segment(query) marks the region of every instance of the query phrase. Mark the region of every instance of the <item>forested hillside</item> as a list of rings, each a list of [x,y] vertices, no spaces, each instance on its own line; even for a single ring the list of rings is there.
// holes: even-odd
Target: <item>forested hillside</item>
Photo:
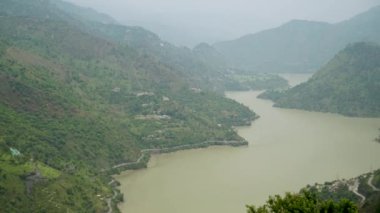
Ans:
[[[315,74],[307,82],[290,89],[281,92],[271,91],[265,93],[260,96],[262,98],[268,98],[274,100],[276,106],[280,107],[304,109],[314,111],[329,112],[338,113],[351,116],[380,117],[380,111],[380,46],[373,43],[355,43],[348,46],[340,52],[325,66]]]
[[[247,108],[216,93],[219,83],[208,84],[211,74],[197,75],[207,69],[206,65],[189,51],[184,51],[179,59],[166,60],[179,51],[176,47],[163,43],[153,34],[140,28],[121,26],[107,16],[58,1],[40,0],[2,0],[0,4],[0,178],[0,212],[105,212],[109,207],[106,201],[114,194],[108,185],[109,177],[105,172],[114,165],[126,162],[134,162],[140,157],[142,149],[153,148],[164,148],[187,144],[195,144],[207,141],[244,141],[232,130],[231,125],[249,124],[257,116]],[[149,39],[160,43],[156,47],[149,43]],[[117,29],[121,30],[124,39],[118,38]],[[170,46],[161,52],[160,48],[166,45]]]
[[[230,41],[216,43],[214,46],[228,61],[230,65],[235,68],[245,69],[254,72],[273,72],[277,73],[286,72],[313,72],[317,70],[326,63],[339,51],[350,43],[366,41],[367,42],[380,42],[380,6],[377,6],[348,20],[334,24],[300,20],[294,20],[276,28],[267,30],[253,34],[244,36],[238,39]]]

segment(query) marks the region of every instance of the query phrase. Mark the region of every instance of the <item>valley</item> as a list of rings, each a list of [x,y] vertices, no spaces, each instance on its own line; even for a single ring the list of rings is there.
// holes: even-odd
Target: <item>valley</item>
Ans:
[[[256,206],[265,205],[259,212],[268,208],[267,196],[277,196],[283,213],[282,202],[278,195],[298,200],[289,212],[311,204],[316,212],[334,208],[351,213],[379,210],[380,164],[379,130],[380,124],[380,68],[379,23],[380,5],[335,24],[303,20],[293,20],[277,27],[229,41],[219,41],[213,44],[201,43],[192,48],[172,44],[153,32],[138,26],[124,25],[109,15],[61,0],[0,0],[0,212],[10,213],[87,212],[91,213],[146,212],[172,213],[183,212],[245,212],[256,213]],[[107,4],[103,6],[122,6],[123,2]]]
[[[379,145],[373,141],[378,134],[380,119],[366,118],[354,118],[344,117],[336,114],[309,112],[299,110],[272,108],[272,102],[255,98],[261,92],[228,92],[226,96],[253,108],[261,116],[249,127],[237,127],[237,133],[249,142],[249,146],[236,148],[220,147],[214,147],[206,149],[184,151],[168,154],[153,155],[147,169],[135,171],[128,171],[115,178],[121,183],[120,190],[124,193],[125,201],[119,205],[122,212],[148,212],[152,211],[161,212],[244,212],[244,205],[249,204],[261,205],[271,195],[297,191],[309,184],[320,183],[337,179],[349,179],[376,168],[380,168],[380,154]],[[306,80],[310,75],[295,75],[286,75],[293,84]]]

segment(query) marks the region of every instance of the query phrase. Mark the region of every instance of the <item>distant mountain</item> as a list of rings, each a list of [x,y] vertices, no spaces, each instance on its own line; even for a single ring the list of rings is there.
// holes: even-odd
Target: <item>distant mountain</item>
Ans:
[[[105,14],[100,13],[92,9],[88,8],[79,7],[69,3],[63,1],[53,0],[35,0],[31,1],[15,0],[5,0],[0,2],[0,14],[6,16],[34,17],[37,17],[43,19],[47,19],[62,20],[74,22],[76,21],[89,22],[97,22],[105,24],[117,24],[117,22],[111,17]]]
[[[95,22],[105,24],[117,24],[119,23],[110,16],[106,14],[101,13],[90,8],[79,7],[70,3],[63,1],[49,1],[51,2],[44,0],[48,3],[53,4],[58,9],[67,13],[74,18],[78,19],[85,22]]]
[[[210,45],[206,43],[201,43],[199,44],[193,48],[192,52],[195,54],[198,59],[205,63],[210,64],[219,68],[220,69],[224,67],[226,67],[225,59],[224,56],[219,53],[215,48]]]
[[[262,98],[268,98],[274,100],[275,106],[289,108],[295,108],[316,111],[338,113],[351,116],[380,117],[380,46],[373,43],[366,43],[362,42],[348,45],[345,49],[340,52],[308,81],[283,92],[268,92],[261,95]]]
[[[213,45],[219,52],[223,54],[232,67],[248,70],[255,72],[312,72],[318,69],[324,64],[340,50],[350,43],[363,41],[380,43],[380,5],[369,10],[346,21],[335,24],[297,20],[291,21],[279,27],[254,34],[245,36],[236,40],[217,43]]]

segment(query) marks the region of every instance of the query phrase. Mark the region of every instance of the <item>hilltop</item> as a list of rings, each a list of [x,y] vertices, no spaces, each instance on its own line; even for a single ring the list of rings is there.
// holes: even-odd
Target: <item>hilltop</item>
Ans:
[[[253,34],[244,36],[238,39],[214,44],[214,48],[218,51],[227,59],[230,66],[236,68],[244,69],[253,72],[273,72],[277,73],[286,72],[313,72],[317,70],[348,44],[356,42],[380,42],[380,6],[377,6],[348,20],[334,24],[320,22],[301,20],[293,20],[278,27]]]
[[[315,111],[338,113],[350,116],[380,117],[380,59],[380,46],[373,43],[360,42],[348,45],[345,49],[341,51],[320,70],[316,73],[306,82],[287,90],[281,92],[277,91],[270,91],[261,95],[261,98],[267,98],[272,99],[277,107],[294,108]]]

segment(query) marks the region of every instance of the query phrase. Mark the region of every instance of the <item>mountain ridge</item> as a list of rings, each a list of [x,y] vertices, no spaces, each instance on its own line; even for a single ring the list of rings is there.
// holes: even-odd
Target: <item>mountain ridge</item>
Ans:
[[[230,66],[256,72],[312,72],[316,70],[325,63],[335,54],[349,43],[362,41],[375,42],[380,43],[380,6],[376,6],[365,12],[355,16],[350,19],[334,24],[320,22],[300,20],[293,20],[275,28],[244,36],[235,40],[216,43],[213,45],[229,62]]]
[[[289,108],[294,108],[325,112],[340,113],[348,116],[371,117],[380,117],[380,96],[378,92],[380,89],[379,79],[380,81],[380,46],[375,43],[360,42],[351,44],[341,51],[306,82],[289,89],[281,92],[275,91],[270,91],[263,93],[260,97],[274,100],[275,106]]]

